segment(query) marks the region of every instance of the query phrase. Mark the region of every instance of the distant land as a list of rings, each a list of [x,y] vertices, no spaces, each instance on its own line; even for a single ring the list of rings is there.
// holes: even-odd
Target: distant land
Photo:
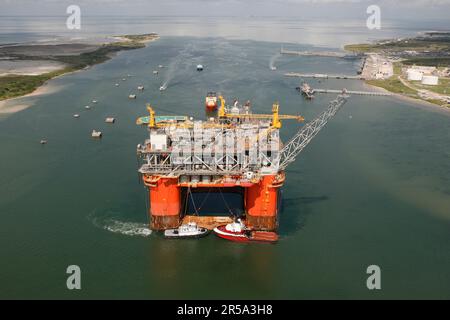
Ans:
[[[116,53],[123,50],[131,50],[145,47],[148,42],[159,39],[159,35],[154,33],[148,34],[114,36],[112,42],[97,44],[69,43],[45,44],[30,44],[8,45],[0,46],[0,101],[26,95],[31,93],[51,79],[58,76],[71,72],[84,69],[108,60]]]
[[[444,107],[450,107],[450,32],[425,32],[416,37],[392,39],[379,41],[369,44],[355,44],[347,45],[343,48],[354,53],[364,54],[366,58],[362,72],[363,76],[368,84],[383,88],[393,93],[408,97],[425,101]],[[414,81],[407,75],[413,70],[428,76],[439,78],[437,84],[429,85],[419,81]]]

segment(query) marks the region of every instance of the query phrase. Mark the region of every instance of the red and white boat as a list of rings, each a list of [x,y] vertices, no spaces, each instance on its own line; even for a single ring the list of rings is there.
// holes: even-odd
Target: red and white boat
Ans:
[[[274,243],[278,241],[278,236],[275,232],[257,231],[251,231],[244,225],[239,218],[237,221],[229,224],[216,227],[214,231],[217,236],[227,240],[238,242],[261,242]]]
[[[217,109],[218,105],[218,98],[215,92],[209,92],[206,97],[205,100],[205,107],[210,111],[214,111]]]

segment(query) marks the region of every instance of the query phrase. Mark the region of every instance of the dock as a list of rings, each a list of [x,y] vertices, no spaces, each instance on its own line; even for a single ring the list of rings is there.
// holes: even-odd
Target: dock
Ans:
[[[284,76],[289,77],[309,78],[330,79],[340,79],[359,80],[365,80],[365,78],[359,75],[338,75],[318,74],[306,74],[291,72],[287,73],[285,73]]]
[[[394,94],[387,92],[376,92],[358,91],[344,90],[324,89],[314,89],[313,92],[316,93],[324,93],[341,94],[343,93],[353,95],[376,96],[391,96]]]
[[[281,49],[280,53],[283,54],[287,55],[306,56],[311,56],[332,57],[341,58],[350,57],[358,57],[355,55],[349,55],[345,53],[341,52],[323,51],[298,51]]]

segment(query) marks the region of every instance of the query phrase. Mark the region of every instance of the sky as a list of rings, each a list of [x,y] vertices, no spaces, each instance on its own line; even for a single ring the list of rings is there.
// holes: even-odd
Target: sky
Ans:
[[[251,16],[303,17],[318,17],[326,19],[343,18],[357,19],[366,15],[367,6],[374,4],[380,6],[382,16],[388,19],[404,19],[408,20],[417,19],[422,20],[445,19],[450,20],[450,0],[161,0],[157,1],[153,0],[0,0],[0,16],[27,15],[48,15],[55,16],[64,15],[68,5],[79,5],[83,14],[88,16],[103,15],[115,15],[122,16],[126,15],[149,16],[234,16],[246,17]]]

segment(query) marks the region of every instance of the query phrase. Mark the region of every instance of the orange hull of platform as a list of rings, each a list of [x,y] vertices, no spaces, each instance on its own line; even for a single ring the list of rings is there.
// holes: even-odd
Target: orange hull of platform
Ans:
[[[249,227],[256,230],[265,230],[269,231],[277,229],[278,197],[278,189],[281,185],[276,184],[276,176],[271,175],[269,176],[264,176],[259,183],[252,186],[246,189],[245,204],[246,211],[247,213],[246,222]]]
[[[155,186],[150,187],[150,210],[152,229],[159,230],[178,227],[180,219],[181,205],[181,193],[178,184],[178,179],[174,178],[161,178],[155,182]]]

